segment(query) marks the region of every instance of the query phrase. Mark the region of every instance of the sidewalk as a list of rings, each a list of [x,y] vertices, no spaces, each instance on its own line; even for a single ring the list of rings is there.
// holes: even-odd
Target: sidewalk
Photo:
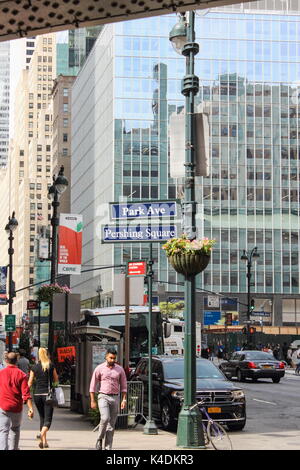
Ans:
[[[69,409],[57,408],[54,411],[53,423],[48,435],[49,450],[94,450],[97,437],[97,432],[93,432],[93,427],[86,417],[77,413],[71,412]],[[147,435],[143,434],[143,425],[139,425],[134,429],[120,429],[115,431],[114,444],[113,448],[117,451],[144,450],[179,450],[176,446],[176,435],[172,433],[168,433],[162,430],[158,429],[158,435]],[[20,450],[37,450],[42,451],[38,447],[38,441],[35,436],[39,430],[39,419],[37,411],[32,422],[27,418],[25,405],[22,425],[21,429]]]

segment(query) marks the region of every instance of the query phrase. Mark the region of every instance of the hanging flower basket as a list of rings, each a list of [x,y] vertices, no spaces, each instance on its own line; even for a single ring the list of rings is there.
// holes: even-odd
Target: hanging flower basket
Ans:
[[[57,284],[45,284],[40,287],[36,292],[37,300],[41,302],[51,302],[53,297],[53,294],[60,293],[71,293],[70,287],[66,286],[61,286]]]
[[[203,271],[207,266],[209,264],[211,251],[214,244],[215,244],[215,240],[211,240],[207,238],[204,238],[200,240],[190,240],[184,235],[181,236],[183,237],[171,239],[163,246],[170,263],[177,272],[186,276],[191,275],[195,275]]]
[[[202,253],[196,254],[176,254],[168,258],[170,263],[177,272],[184,275],[195,275],[203,271],[208,265],[210,260],[210,256],[206,254]]]

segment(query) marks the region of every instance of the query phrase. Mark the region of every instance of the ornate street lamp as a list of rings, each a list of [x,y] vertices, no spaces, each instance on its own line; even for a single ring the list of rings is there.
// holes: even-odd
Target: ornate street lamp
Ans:
[[[59,200],[60,195],[66,190],[68,185],[68,181],[64,174],[64,168],[62,165],[57,176],[58,177],[53,176],[53,183],[50,187],[48,191],[48,198],[52,200],[53,214],[51,220],[52,231],[51,244],[51,271],[50,276],[51,284],[54,284],[56,280],[57,254],[57,238],[59,222],[58,214]],[[48,349],[51,355],[53,351],[53,304],[52,299],[50,303],[49,314],[49,326],[48,345]]]
[[[8,237],[9,243],[8,253],[9,257],[9,266],[8,264],[9,272],[9,287],[8,310],[8,314],[11,315],[13,314],[12,306],[13,308],[13,299],[15,295],[15,291],[13,279],[13,256],[14,252],[13,245],[13,239],[14,241],[13,233],[16,229],[18,225],[18,222],[15,217],[15,212],[13,212],[11,217],[9,217],[8,222],[5,228],[6,233],[10,236]],[[9,351],[12,351],[12,332],[8,332],[8,345]]]
[[[183,13],[178,16],[178,22],[173,28],[169,36],[175,50],[186,57],[186,74],[182,81],[182,93],[185,97],[185,149],[185,182],[184,199],[182,205],[184,216],[184,232],[191,241],[196,237],[196,224],[195,177],[195,141],[194,108],[194,97],[199,91],[199,79],[194,73],[194,57],[199,51],[199,46],[195,41],[195,32],[194,28],[195,18],[195,13],[191,10],[187,15]],[[201,414],[196,403],[196,332],[195,328],[196,320],[196,301],[195,274],[185,275],[184,289],[185,293],[185,311],[184,374],[184,402],[178,419],[177,446],[191,448],[205,448],[203,429],[201,419]]]
[[[247,343],[248,347],[252,347],[252,337],[250,334],[250,318],[252,310],[251,299],[251,278],[252,274],[251,271],[253,263],[254,262],[256,262],[260,255],[259,255],[257,247],[254,247],[249,253],[245,250],[243,250],[243,253],[241,257],[241,260],[246,262],[247,266]]]

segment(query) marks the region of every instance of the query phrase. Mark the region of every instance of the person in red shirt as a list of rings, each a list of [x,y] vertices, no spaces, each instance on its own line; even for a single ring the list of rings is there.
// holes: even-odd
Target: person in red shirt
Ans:
[[[5,369],[0,370],[0,450],[18,450],[20,435],[20,430],[22,417],[23,403],[27,402],[28,408],[28,416],[31,420],[33,417],[33,411],[32,400],[29,389],[26,374],[17,367],[17,360],[18,358],[16,353],[11,352],[7,354],[6,361],[7,365]]]

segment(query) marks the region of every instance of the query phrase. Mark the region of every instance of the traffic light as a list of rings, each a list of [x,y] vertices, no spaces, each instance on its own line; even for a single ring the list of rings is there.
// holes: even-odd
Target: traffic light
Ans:
[[[255,304],[255,299],[251,299],[250,306],[250,311],[252,312],[254,310]]]
[[[248,331],[249,333],[250,334],[254,334],[256,332],[256,328],[252,326],[248,326],[248,329],[245,325],[245,327],[243,327],[242,332],[243,334],[247,334]]]

